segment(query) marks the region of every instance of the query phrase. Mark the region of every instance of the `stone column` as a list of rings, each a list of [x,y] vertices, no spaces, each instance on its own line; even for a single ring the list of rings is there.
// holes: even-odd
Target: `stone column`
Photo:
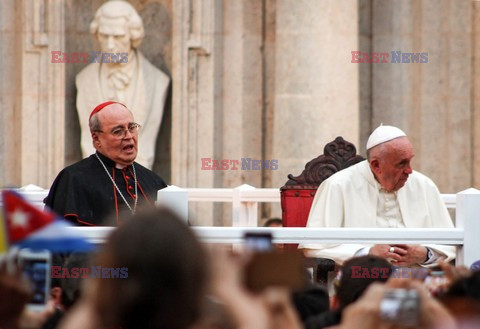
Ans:
[[[472,147],[473,155],[472,159],[473,161],[473,171],[472,186],[476,188],[480,188],[480,1],[472,1],[473,8],[472,23],[473,28],[472,35],[473,33],[472,56],[473,60],[472,65],[472,81],[473,85],[472,100],[473,104],[472,109],[472,133],[473,137],[472,139],[473,143]]]
[[[263,120],[262,99],[263,95],[262,48],[262,2],[256,0],[236,1],[205,1],[174,1],[173,62],[172,158],[172,183],[184,187],[235,187],[245,183],[259,187],[262,183],[262,170],[241,170],[243,158],[262,160]],[[190,204],[191,214],[198,219],[196,224],[231,225],[231,204],[224,207],[222,205]],[[217,170],[202,170],[202,157],[217,161],[228,160],[238,161],[237,169]],[[213,167],[213,161],[207,165]]]
[[[222,130],[217,132],[217,138],[222,142],[220,155],[224,159],[232,159],[241,161],[242,158],[256,160],[262,160],[262,141],[264,132],[262,128],[263,112],[262,103],[263,97],[262,28],[262,18],[263,10],[261,1],[253,0],[245,0],[243,1],[224,1],[223,82],[222,90],[223,98],[223,109],[221,118]],[[245,170],[235,170],[221,171],[222,177],[221,184],[226,187],[235,187],[245,183],[257,187],[261,187],[262,171],[244,167]]]
[[[274,118],[272,156],[279,159],[279,168],[273,175],[272,186],[281,187],[287,180],[287,175],[291,173],[297,176],[303,170],[305,163],[322,153],[324,145],[339,135],[358,146],[359,140],[359,64],[351,64],[351,51],[358,50],[358,2],[329,0],[321,1],[299,0],[279,0],[276,4],[276,38]]]
[[[359,112],[360,116],[359,123],[360,134],[359,143],[357,147],[357,152],[366,158],[366,152],[365,148],[369,135],[373,131],[372,126],[372,64],[364,63],[359,64]],[[358,0],[359,6],[359,45],[358,50],[364,53],[372,53],[372,0]]]
[[[381,63],[373,64],[372,117],[372,127],[382,123],[396,125],[405,130],[414,144],[416,155],[413,162],[414,168],[431,177],[443,193],[452,193],[471,187],[472,160],[472,136],[470,95],[471,91],[471,1],[461,1],[411,0],[407,1],[373,1],[373,51],[390,53],[389,62],[392,58],[392,51],[428,53],[428,63]]]
[[[20,176],[18,168],[12,164],[13,160],[19,161],[20,154],[16,148],[16,142],[18,139],[18,132],[19,126],[15,120],[17,116],[16,111],[17,77],[17,68],[19,64],[16,40],[20,37],[16,27],[15,0],[8,1],[0,1],[0,43],[2,46],[0,48],[0,169],[0,188],[11,186],[18,186],[20,183]]]
[[[0,148],[2,171],[2,186],[20,186],[28,184],[35,184],[45,188],[49,187],[57,173],[64,167],[64,64],[51,64],[51,51],[64,49],[64,1],[30,0],[2,1],[0,13],[2,48],[1,78],[2,82],[0,89],[1,96],[2,142]]]
[[[172,109],[172,184],[182,187],[214,187],[215,171],[201,171],[201,157],[213,157],[221,140],[215,140],[215,129],[221,109],[221,99],[217,93],[221,84],[221,48],[222,38],[216,37],[222,34],[222,2],[212,0],[198,1],[181,0],[173,2],[172,65],[173,86]],[[190,203],[190,220],[192,215],[204,224],[208,225],[213,223],[213,206],[204,203],[194,204]]]

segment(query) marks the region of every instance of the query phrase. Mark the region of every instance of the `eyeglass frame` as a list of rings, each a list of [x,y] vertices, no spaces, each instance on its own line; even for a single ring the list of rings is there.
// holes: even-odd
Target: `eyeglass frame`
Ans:
[[[127,131],[131,133],[132,135],[139,132],[137,131],[142,127],[140,124],[133,122],[131,124],[130,122],[127,129],[124,128],[126,127],[116,127],[109,132],[108,133],[112,135],[114,137],[118,139],[122,139],[126,137]],[[118,131],[117,130],[121,131],[122,133],[117,136],[114,132],[114,131]],[[105,133],[104,131],[100,130],[95,130],[95,132],[101,133]]]

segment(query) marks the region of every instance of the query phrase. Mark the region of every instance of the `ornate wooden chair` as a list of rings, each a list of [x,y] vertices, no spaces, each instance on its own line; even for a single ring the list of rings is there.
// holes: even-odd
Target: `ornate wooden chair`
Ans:
[[[284,186],[280,188],[281,194],[282,221],[284,227],[305,227],[314,197],[319,185],[326,179],[336,172],[366,159],[361,156],[356,154],[356,149],[354,145],[338,136],[335,140],[325,145],[323,154],[312,160],[307,163],[302,173],[298,176],[288,175],[288,180]],[[328,272],[335,270],[335,261],[323,258],[314,259],[314,279],[320,283],[326,285],[328,277]],[[297,248],[297,245],[290,245],[285,248]]]

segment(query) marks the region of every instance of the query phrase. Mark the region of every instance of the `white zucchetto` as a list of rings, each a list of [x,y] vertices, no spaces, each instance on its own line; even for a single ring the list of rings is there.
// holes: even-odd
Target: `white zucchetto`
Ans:
[[[366,145],[366,149],[368,150],[378,145],[394,139],[401,137],[405,137],[406,135],[402,130],[396,127],[382,124],[374,130],[369,137]]]

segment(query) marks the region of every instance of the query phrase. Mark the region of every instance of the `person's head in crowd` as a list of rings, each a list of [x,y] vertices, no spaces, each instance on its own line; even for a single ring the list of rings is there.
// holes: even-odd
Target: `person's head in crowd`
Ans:
[[[137,213],[128,221],[112,233],[99,256],[98,265],[104,268],[123,268],[124,278],[106,279],[97,279],[93,282],[94,292],[94,306],[100,317],[102,327],[120,327],[124,329],[137,328],[147,329],[159,328],[180,329],[189,327],[198,317],[207,279],[206,266],[206,256],[203,248],[190,228],[169,210],[162,208]]]
[[[347,259],[341,268],[334,283],[335,293],[332,297],[330,308],[325,312],[317,314],[313,314],[304,320],[304,325],[305,329],[320,329],[338,325],[342,319],[344,310],[346,308],[360,298],[367,288],[374,282],[384,282],[389,279],[393,271],[392,266],[386,259],[375,256],[363,256]]]
[[[470,276],[461,278],[454,282],[452,284],[441,298],[442,302],[456,318],[463,320],[470,319],[475,320],[477,324],[480,324],[480,271],[473,271]]]
[[[61,279],[56,276],[52,276],[50,283],[51,290],[50,293],[51,298],[54,300],[56,307],[60,307],[61,308],[62,303],[61,298],[62,292],[61,283]],[[64,257],[62,254],[56,253],[52,253],[51,258],[51,264],[52,268],[57,266],[61,267],[63,265],[64,261]]]
[[[335,286],[335,290],[336,294],[334,300],[334,304],[335,308],[343,309],[344,308],[358,299],[369,285],[377,281],[383,282],[387,281],[392,273],[392,265],[385,259],[379,257],[368,255],[370,256],[353,257],[345,262],[340,271],[340,277]]]
[[[312,316],[320,314],[329,310],[329,296],[327,290],[322,287],[311,287],[305,291],[297,292],[292,293],[292,300],[296,310],[302,322]]]
[[[124,166],[128,166],[132,164],[136,158],[138,147],[138,131],[140,127],[134,120],[132,112],[122,104],[117,102],[109,101],[98,105],[92,112],[89,119],[90,129],[94,148],[99,152],[116,163]]]
[[[50,298],[53,302],[54,308],[54,312],[49,315],[42,327],[44,329],[56,328],[64,313],[66,309],[64,304],[63,297],[64,292],[62,286],[62,281],[69,280],[65,278],[61,278],[56,275],[52,275],[51,281]],[[61,253],[52,253],[51,264],[52,268],[57,267],[63,267],[66,255]]]
[[[283,223],[281,219],[279,218],[273,217],[275,218],[271,218],[266,221],[263,226],[266,227],[283,227]]]
[[[474,271],[467,277],[461,278],[452,284],[449,288],[445,294],[446,297],[469,297],[476,300],[480,301],[480,271]]]
[[[69,278],[65,278],[61,279],[60,284],[62,291],[61,299],[63,307],[67,310],[74,305],[81,295],[81,289],[85,278],[82,278],[80,274],[77,279],[76,277]],[[91,262],[91,255],[83,252],[74,252],[68,256],[63,265],[63,267],[68,269],[69,273],[73,273],[72,270],[74,268],[90,268]]]
[[[86,268],[90,265],[89,261],[90,255],[84,252],[74,252],[68,255],[66,254],[52,254],[52,267],[61,267],[61,277],[55,275],[51,283],[51,295],[54,302],[55,312],[49,316],[41,328],[46,329],[57,328],[58,325],[63,318],[65,313],[69,310],[78,299],[80,295],[81,287],[85,281],[85,277],[82,278],[82,273],[78,270],[81,268]],[[63,276],[64,269],[68,269],[68,275]],[[72,269],[76,269],[77,273]]]

